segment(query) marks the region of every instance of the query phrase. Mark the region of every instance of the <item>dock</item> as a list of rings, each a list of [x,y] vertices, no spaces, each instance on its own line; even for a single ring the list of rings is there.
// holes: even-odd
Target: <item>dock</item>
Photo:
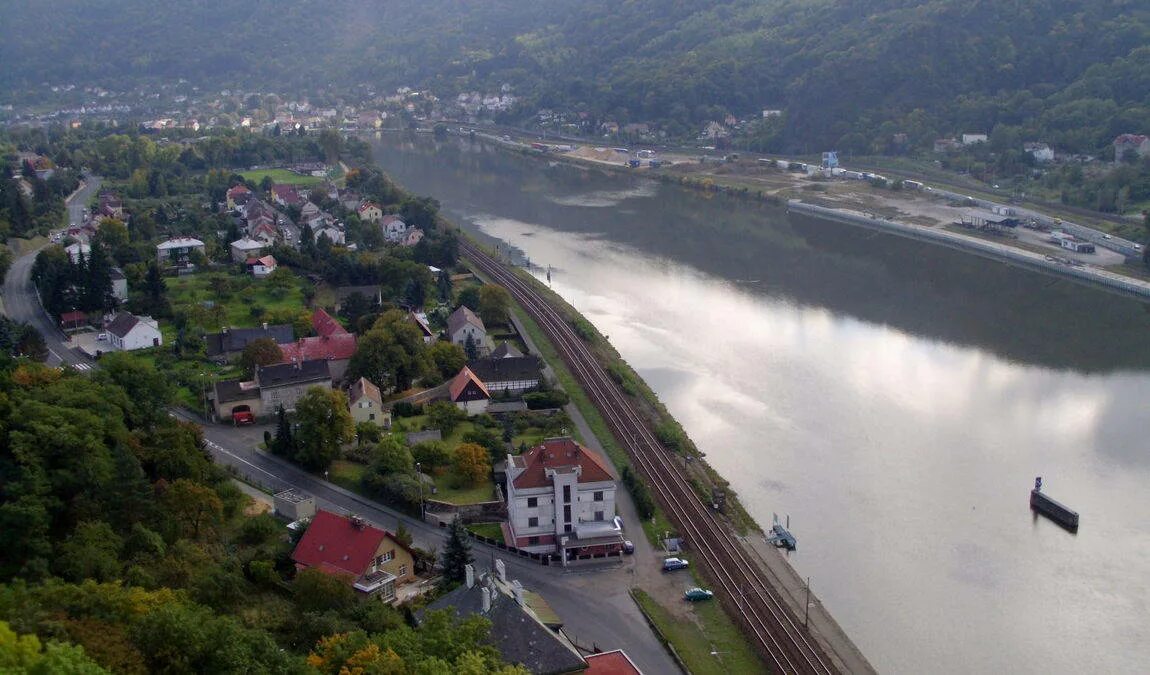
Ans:
[[[789,515],[787,518],[787,526],[780,524],[777,514],[773,514],[773,523],[770,531],[770,535],[766,539],[767,543],[771,544],[779,548],[784,548],[790,551],[794,551],[797,545],[797,541],[793,534],[789,531]]]
[[[1071,532],[1077,532],[1079,524],[1079,514],[1073,510],[1041,492],[1042,486],[1042,477],[1036,477],[1035,485],[1030,494],[1030,505],[1031,509],[1043,515]]]

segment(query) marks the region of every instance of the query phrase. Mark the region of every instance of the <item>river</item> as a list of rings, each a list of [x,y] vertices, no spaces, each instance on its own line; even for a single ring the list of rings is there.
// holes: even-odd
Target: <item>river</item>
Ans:
[[[841,224],[788,215],[782,209],[634,178],[522,157],[459,139],[383,137],[375,144],[376,161],[405,188],[440,199],[445,214],[468,229],[510,243],[530,259],[542,279],[550,266],[552,287],[592,321],[656,392],[761,525],[769,524],[772,513],[788,514],[799,543],[791,562],[880,673],[1143,671],[1150,660],[1150,489],[1150,455],[1142,438],[1150,429],[1150,310],[1138,302],[972,256]],[[1037,474],[1045,477],[1045,491],[1082,514],[1076,536],[1029,512],[1027,496]]]

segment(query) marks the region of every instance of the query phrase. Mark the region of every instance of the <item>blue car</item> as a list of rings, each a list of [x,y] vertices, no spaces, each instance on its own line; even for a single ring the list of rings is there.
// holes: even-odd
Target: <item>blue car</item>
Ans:
[[[708,600],[713,597],[713,592],[709,590],[697,587],[689,588],[685,593],[685,600],[690,601],[697,601]]]
[[[683,559],[673,557],[664,559],[662,570],[666,572],[689,568],[689,562]]]

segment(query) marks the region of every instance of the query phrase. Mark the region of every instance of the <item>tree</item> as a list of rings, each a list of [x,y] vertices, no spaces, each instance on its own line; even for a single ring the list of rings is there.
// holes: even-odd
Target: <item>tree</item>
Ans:
[[[118,578],[122,565],[120,558],[123,541],[113,530],[108,523],[101,521],[86,521],[78,524],[71,536],[60,545],[57,567],[63,576],[72,581],[81,581],[85,579],[94,579],[98,581],[109,581]]]
[[[320,612],[332,610],[340,611],[349,609],[356,601],[355,592],[345,580],[313,568],[302,570],[296,577],[293,586],[295,601],[301,610],[307,612]]]
[[[166,407],[174,396],[174,388],[169,377],[158,371],[153,363],[126,352],[114,352],[101,357],[101,367],[95,376],[98,381],[113,383],[122,388],[130,400],[129,417],[133,424],[146,427],[153,427],[167,419]]]
[[[355,429],[356,441],[359,446],[378,443],[382,440],[383,436],[382,430],[376,423],[369,421],[364,421],[356,424]]]
[[[443,380],[449,379],[459,372],[467,363],[467,356],[463,348],[451,342],[438,341],[431,344],[426,353],[438,374]]]
[[[474,286],[468,286],[460,291],[457,296],[457,301],[459,305],[465,306],[474,311],[478,309],[480,301],[479,289]]]
[[[511,303],[511,297],[507,290],[500,286],[488,284],[479,289],[479,304],[478,313],[487,326],[500,325],[508,323],[509,317],[509,310]]]
[[[413,471],[414,461],[410,449],[396,436],[391,435],[382,439],[376,447],[373,469],[382,474],[399,473],[409,473]]]
[[[465,566],[472,563],[474,559],[470,548],[470,544],[461,518],[457,517],[451,523],[448,533],[448,539],[445,545],[441,560],[444,583],[449,586],[461,583],[466,577]]]
[[[479,358],[479,345],[471,333],[469,332],[466,336],[463,348],[465,354],[468,360],[475,360]]]
[[[285,408],[281,405],[277,407],[276,414],[277,423],[275,435],[269,448],[273,454],[291,459],[294,458],[296,451],[296,444],[293,436],[291,423],[287,416]]]
[[[346,395],[341,391],[312,387],[305,392],[296,403],[295,419],[296,425],[295,437],[296,443],[295,461],[310,471],[324,471],[340,455],[341,445],[352,441],[354,437],[354,425],[348,406]]]
[[[420,330],[408,320],[403,312],[398,310],[390,310],[380,316],[371,329],[359,340],[356,351],[349,363],[346,375],[349,380],[364,377],[383,386],[387,382],[395,391],[402,391],[410,387],[415,379],[421,377],[432,368]]]
[[[451,297],[453,285],[449,271],[446,269],[441,269],[437,276],[436,285],[439,301],[445,303],[449,301]]]
[[[452,461],[452,456],[446,447],[442,442],[434,441],[426,441],[412,446],[412,454],[414,461],[419,462],[425,472],[437,467],[447,466]]]
[[[19,636],[12,630],[7,622],[0,621],[0,671],[17,675],[53,675],[57,673],[66,673],[70,675],[107,675],[109,672],[88,657],[81,647],[53,641],[43,645],[35,634]]]
[[[197,540],[203,535],[214,534],[223,517],[223,503],[217,494],[210,488],[190,480],[182,478],[174,481],[168,485],[163,495],[162,503],[170,517],[171,526],[179,536]]]
[[[436,401],[425,407],[429,425],[440,430],[444,436],[449,435],[459,423],[466,419],[467,414],[449,401]]]
[[[283,352],[279,345],[271,337],[263,337],[252,341],[244,347],[239,360],[239,364],[244,373],[244,376],[249,378],[254,376],[257,366],[266,366],[275,364],[283,361]]]
[[[489,451],[482,446],[475,443],[462,443],[456,449],[454,455],[454,469],[457,476],[467,484],[473,486],[481,483],[490,475],[491,465]]]

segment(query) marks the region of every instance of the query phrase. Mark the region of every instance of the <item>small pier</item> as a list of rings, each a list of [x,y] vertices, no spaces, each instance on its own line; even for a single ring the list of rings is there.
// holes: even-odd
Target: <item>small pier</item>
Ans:
[[[1079,524],[1079,514],[1057,501],[1042,493],[1042,477],[1036,477],[1035,485],[1030,494],[1030,505],[1031,509],[1041,514],[1071,532],[1077,532]]]
[[[784,548],[790,551],[795,551],[797,544],[797,540],[789,530],[789,514],[787,517],[787,522],[786,526],[782,525],[779,521],[777,514],[773,514],[773,523],[770,530],[770,534],[766,539],[767,543],[771,544],[779,548]]]

